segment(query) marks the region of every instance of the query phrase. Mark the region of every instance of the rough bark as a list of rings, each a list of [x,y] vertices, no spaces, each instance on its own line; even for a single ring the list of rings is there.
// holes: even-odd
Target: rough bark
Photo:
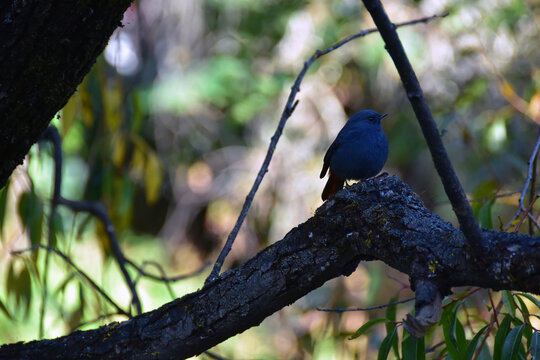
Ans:
[[[431,289],[427,293],[434,293],[434,286],[424,284],[435,284],[439,292],[445,293],[453,286],[477,286],[496,289],[510,289],[540,294],[540,239],[524,235],[483,230],[486,251],[483,262],[471,261],[471,255],[462,232],[426,209],[410,188],[395,177],[383,177],[366,181],[346,188],[320,207],[312,218],[290,231],[284,239],[266,248],[245,264],[227,272],[200,290],[176,300],[160,308],[122,323],[116,323],[94,330],[74,333],[58,339],[8,345],[0,347],[0,359],[30,359],[38,357],[70,359],[96,358],[105,359],[177,359],[193,356],[263,321],[266,317],[322,285],[325,281],[341,275],[349,275],[361,261],[379,259],[410,276],[411,283]]]
[[[15,167],[21,163],[32,145],[36,142],[55,114],[67,101],[106,45],[110,36],[120,23],[124,12],[132,0],[92,0],[82,1],[68,0],[48,1],[29,0],[25,1],[2,1],[0,5],[0,115],[0,179],[0,188],[4,186]]]

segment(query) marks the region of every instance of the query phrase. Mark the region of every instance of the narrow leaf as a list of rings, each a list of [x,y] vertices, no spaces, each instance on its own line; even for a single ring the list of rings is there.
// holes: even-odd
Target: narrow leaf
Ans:
[[[531,343],[529,350],[533,360],[540,360],[540,332],[536,331],[534,331],[532,336]]]
[[[443,327],[443,331],[446,345],[446,349],[449,355],[453,359],[459,359],[460,355],[457,348],[457,342],[454,331],[455,325],[453,325],[455,311],[452,311],[461,303],[457,301],[457,303],[443,311],[443,315],[441,321]]]
[[[385,338],[382,342],[379,351],[377,360],[386,360],[391,349],[394,341],[397,337],[397,327],[395,327]]]
[[[487,329],[489,325],[486,325],[478,331],[478,332],[469,343],[466,350],[464,360],[471,359],[472,359],[475,353],[478,342],[486,329]]]
[[[501,360],[502,352],[503,345],[509,331],[510,331],[511,317],[510,315],[505,315],[496,334],[495,339],[493,350],[493,360]]]
[[[521,344],[522,334],[524,329],[524,325],[520,325],[511,330],[505,340],[503,345],[502,354],[502,359],[507,360],[514,359],[518,359],[518,356]]]
[[[406,336],[402,343],[403,360],[425,360],[425,341],[423,336],[421,339],[416,339],[411,336]]]
[[[9,318],[11,320],[13,320],[13,318],[12,316],[3,302],[3,301],[0,300],[0,311],[5,314],[5,316]]]
[[[369,321],[360,327],[349,339],[351,340],[356,338],[360,336],[366,332],[373,326],[379,323],[387,322],[388,320],[384,318],[377,318],[379,319],[374,319]]]
[[[392,332],[396,326],[395,321],[396,321],[397,305],[398,304],[395,304],[388,307],[387,306],[386,313],[386,318],[390,321],[385,324],[386,328],[388,334]],[[400,358],[399,353],[398,339],[396,336],[393,343],[392,342],[392,347],[396,358]],[[399,294],[396,294],[395,296],[390,299],[389,303],[395,303],[398,299]]]
[[[540,300],[537,299],[537,298],[530,294],[522,293],[518,293],[520,294],[516,294],[517,296],[526,298],[527,299],[533,303],[539,310],[540,308]]]
[[[514,300],[513,301],[513,296],[510,291],[506,290],[502,290],[502,297],[503,303],[508,312],[513,316],[511,317],[515,317],[516,306]]]

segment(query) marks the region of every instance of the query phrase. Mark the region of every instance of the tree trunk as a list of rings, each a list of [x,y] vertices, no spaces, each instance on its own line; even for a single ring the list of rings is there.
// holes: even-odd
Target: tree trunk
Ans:
[[[48,1],[28,0],[26,1],[2,1],[0,5],[0,73],[0,145],[0,188],[4,186],[15,167],[22,162],[29,149],[39,138],[57,111],[62,108],[105,47],[111,34],[120,24],[124,12],[132,0],[92,0],[84,1],[68,0]]]

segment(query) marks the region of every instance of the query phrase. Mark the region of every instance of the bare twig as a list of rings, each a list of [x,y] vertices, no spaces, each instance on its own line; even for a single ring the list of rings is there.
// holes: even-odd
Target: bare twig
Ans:
[[[481,287],[477,287],[475,288],[469,288],[467,292],[464,294],[457,297],[453,299],[447,304],[443,306],[443,310],[444,309],[461,300],[468,297],[474,293],[482,289]]]
[[[496,324],[498,329],[500,326],[498,319],[498,312],[493,300],[493,298],[491,294],[491,290],[489,288],[488,291],[488,295],[493,312],[493,319]]]
[[[355,39],[379,31],[376,28],[365,30],[350,36],[323,50],[316,50],[314,54],[305,62],[303,67],[296,79],[293,85],[279,122],[275,132],[271,139],[265,158],[258,173],[255,181],[243,205],[242,209],[233,229],[230,233],[222,250],[211,272],[205,282],[207,284],[217,279],[219,275],[225,259],[229,252],[248,212],[252,202],[263,178],[266,173],[279,139],[287,121],[294,111],[298,103],[296,96],[300,89],[300,85],[309,68],[318,58],[331,52],[351,41]],[[440,15],[435,15],[401,23],[394,26],[398,27],[406,26],[429,21],[436,18],[448,16],[448,13]]]
[[[540,134],[536,143],[530,158],[528,162],[528,167],[527,178],[523,187],[519,200],[519,207],[515,214],[512,218],[504,228],[504,230],[508,230],[508,229],[512,224],[520,215],[521,213],[526,211],[524,201],[527,191],[532,180],[535,166],[535,160],[537,156],[540,145]],[[540,225],[530,211],[527,215],[536,226],[540,229]]]
[[[119,266],[125,280],[132,294],[132,303],[135,307],[138,314],[142,313],[141,304],[136,289],[135,285],[126,268],[127,261],[119,245],[117,237],[112,223],[105,209],[101,204],[85,201],[74,201],[60,197],[57,203],[68,207],[74,211],[78,212],[82,211],[90,213],[98,218],[103,224],[106,232],[108,236],[113,254]]]
[[[423,92],[415,73],[409,61],[396,31],[396,25],[391,22],[379,0],[363,0],[364,4],[372,17],[386,45],[386,48],[392,59],[398,72],[407,95],[418,120],[430,151],[435,167],[441,179],[444,188],[459,222],[460,226],[473,250],[473,256],[478,259],[482,257],[484,247],[481,232],[465,193],[457,176],[443,144],[440,133],[427,103],[424,97]]]
[[[411,297],[413,298],[409,298],[389,303],[386,304],[369,307],[359,308],[315,308],[319,311],[332,312],[337,312],[339,313],[353,311],[368,311],[385,308],[399,304],[406,303],[415,300],[415,297]]]
[[[518,232],[525,219],[528,217],[530,218],[529,215],[532,215],[532,209],[536,201],[537,201],[539,197],[540,196],[536,195],[535,196],[528,206],[524,211],[523,215],[516,226],[516,227],[514,230],[514,232]]]
[[[535,200],[536,194],[536,185],[537,169],[538,153],[537,151],[536,155],[533,160],[532,169],[531,173],[532,173],[531,183],[529,193],[529,203],[533,203],[536,199]],[[533,225],[537,225],[538,225],[539,224],[532,220],[537,220],[533,217],[529,216],[529,235],[533,235],[535,230],[534,229]],[[539,227],[537,226],[537,230]],[[539,134],[540,136],[540,131]]]
[[[95,289],[100,295],[116,309],[119,313],[128,317],[131,317],[130,313],[121,308],[118,304],[107,295],[104,290],[100,287],[82,270],[72,261],[70,257],[65,254],[57,249],[40,244],[36,244],[28,248],[17,250],[11,251],[11,255],[20,255],[25,252],[33,251],[37,249],[43,249],[48,251],[54,253],[62,258],[66,262],[83,278],[89,283],[91,287]]]
[[[502,305],[502,300],[500,301],[498,306],[495,307],[491,294],[491,290],[488,289],[488,294],[492,308],[493,313],[490,320],[489,326],[487,330],[483,336],[482,341],[478,347],[474,356],[473,359],[474,360],[478,359],[482,350],[485,345],[487,340],[492,332],[496,323],[498,329],[500,326],[498,320],[498,314]]]
[[[61,197],[62,171],[62,160],[61,141],[57,129],[53,126],[49,126],[41,137],[52,142],[54,147],[55,177],[53,196],[51,200],[51,211],[49,221],[49,237],[48,246],[50,247],[52,243],[54,214],[57,206],[60,204],[67,206],[77,211],[85,211],[93,214],[101,220],[106,230],[114,256],[118,264],[132,295],[132,303],[135,307],[137,314],[142,313],[142,308],[135,285],[126,269],[126,259],[120,247],[112,224],[104,208],[99,204],[82,201],[74,201]],[[48,256],[45,263],[45,271],[43,296],[46,297],[47,288],[46,284],[48,264]],[[42,302],[42,317],[45,312],[45,298]],[[40,335],[42,332],[42,320],[40,323]]]
[[[158,262],[152,261],[144,261],[141,266],[136,265],[132,260],[126,259],[127,263],[136,269],[141,276],[150,278],[151,279],[164,282],[176,282],[191,277],[195,276],[203,272],[211,264],[207,263],[199,268],[189,273],[183,275],[179,275],[170,277],[166,276],[163,268]],[[152,274],[143,269],[147,266],[155,266],[162,275],[160,276]]]

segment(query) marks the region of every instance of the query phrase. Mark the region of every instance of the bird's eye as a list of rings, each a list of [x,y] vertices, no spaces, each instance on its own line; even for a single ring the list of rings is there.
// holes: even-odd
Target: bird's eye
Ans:
[[[376,121],[376,117],[372,116],[369,118],[370,123],[371,122],[375,122]]]

